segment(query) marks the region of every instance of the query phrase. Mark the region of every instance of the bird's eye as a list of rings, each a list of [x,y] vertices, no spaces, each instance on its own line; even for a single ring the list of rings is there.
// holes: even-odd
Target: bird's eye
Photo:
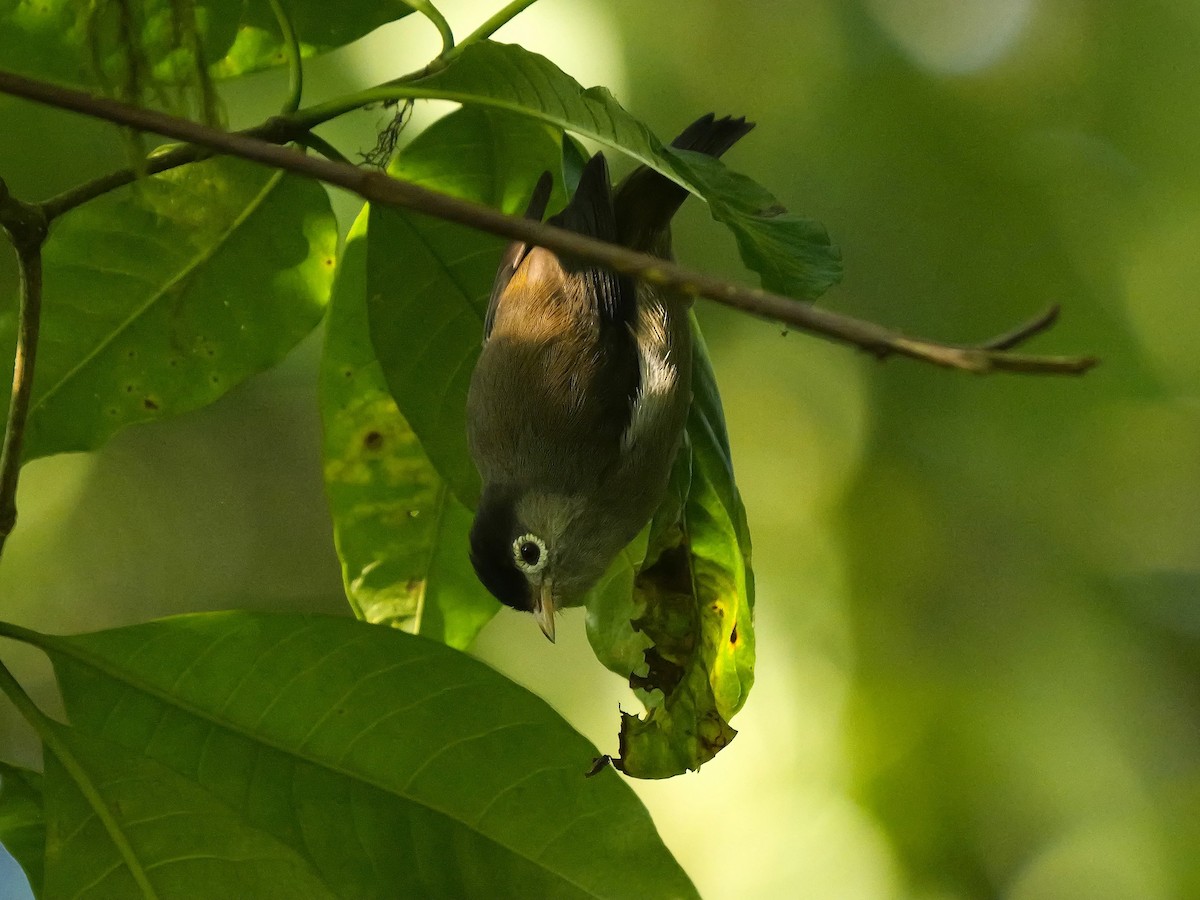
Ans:
[[[538,536],[528,533],[520,536],[512,544],[514,562],[519,569],[527,574],[535,574],[541,571],[545,566],[547,559],[545,543]]]

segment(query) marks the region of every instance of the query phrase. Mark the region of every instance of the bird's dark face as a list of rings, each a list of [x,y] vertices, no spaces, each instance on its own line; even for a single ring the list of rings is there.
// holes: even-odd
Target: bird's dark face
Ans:
[[[510,493],[487,491],[482,499],[470,532],[470,556],[477,575],[486,588],[503,603],[516,610],[533,613],[544,633],[553,642],[555,633],[553,583],[546,573],[550,560],[550,552],[545,539],[518,521],[515,497]]]
[[[532,613],[545,635],[554,641],[554,613],[563,607],[578,605],[608,565],[617,548],[600,547],[589,536],[587,505],[580,497],[498,489],[490,487],[484,490],[470,534],[470,559],[481,582],[499,601],[519,611]]]

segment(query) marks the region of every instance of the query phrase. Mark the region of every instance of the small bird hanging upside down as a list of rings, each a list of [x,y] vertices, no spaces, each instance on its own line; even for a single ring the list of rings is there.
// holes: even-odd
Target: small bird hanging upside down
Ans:
[[[483,349],[472,377],[467,406],[468,447],[484,484],[470,536],[471,559],[480,581],[501,601],[514,609],[531,612],[547,637],[554,641],[556,609],[579,605],[616,556],[646,524],[664,497],[691,401],[690,297],[676,296],[597,266],[565,260],[549,250],[519,242],[509,245],[498,270],[486,318]],[[573,199],[551,224],[664,258],[671,258],[670,221],[688,194],[683,187],[642,165],[612,191],[605,156],[596,153],[584,167]],[[674,147],[718,157],[754,127],[743,118],[716,118],[710,114],[696,121],[674,140]],[[548,201],[551,181],[545,175],[533,194],[527,215],[541,219]]]

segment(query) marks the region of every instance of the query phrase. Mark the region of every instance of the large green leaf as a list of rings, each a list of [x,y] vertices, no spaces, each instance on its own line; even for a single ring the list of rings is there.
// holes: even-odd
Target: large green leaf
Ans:
[[[45,798],[47,835],[45,897],[90,900],[226,898],[333,900],[339,895],[328,888],[300,852],[250,824],[239,813],[170,768],[79,730],[47,723],[57,741],[46,752]]]
[[[43,880],[46,834],[43,811],[42,777],[37,773],[0,762],[0,842],[21,866],[35,894],[40,896]]]
[[[46,650],[54,665],[70,720],[76,728],[164,765],[195,788],[179,795],[189,802],[200,789],[236,814],[236,824],[293,850],[339,897],[693,897],[696,891],[663,846],[642,804],[614,772],[583,777],[595,750],[542,701],[470,657],[425,639],[347,619],[235,612],[186,616],[87,635],[60,637],[19,634]],[[142,798],[136,780],[123,787],[139,811],[173,811],[156,782]],[[114,759],[102,779],[116,778],[124,760]],[[141,762],[133,759],[131,777],[140,778]],[[225,835],[197,839],[225,844]],[[258,896],[229,890],[223,896]]]
[[[770,193],[750,179],[727,170],[720,161],[664,146],[642,123],[628,113],[604,87],[586,89],[544,57],[514,45],[482,42],[469,46],[448,68],[418,81],[388,89],[397,96],[437,98],[519,112],[615,147],[676,181],[710,203],[712,216],[732,229],[746,266],[761,274],[764,287],[802,299],[814,299],[840,278],[840,256],[820,224],[788,213]]]
[[[472,371],[481,346],[487,302],[504,241],[456,224],[407,211],[372,207],[368,232],[367,296],[372,341],[390,391],[438,471],[465,507],[473,508],[479,493],[479,477],[467,453],[464,410]],[[550,170],[560,182],[561,148],[558,132],[525,118],[485,109],[463,109],[443,118],[420,135],[397,157],[392,173],[416,183],[460,197],[486,203],[511,213],[523,210],[542,171]]]
[[[446,487],[393,401],[371,344],[366,315],[366,210],[352,228],[341,260],[326,323],[326,337],[321,366],[321,408],[324,427],[324,472],[347,595],[360,618],[392,625],[429,636],[455,647],[465,647],[499,607],[466,566],[470,514]]]
[[[588,602],[588,635],[599,660],[628,679],[648,707],[647,717],[622,714],[619,756],[612,761],[626,773],[639,778],[665,778],[702,766],[736,735],[728,722],[742,706],[753,683],[754,646],[753,599],[749,530],[734,478],[719,395],[704,343],[694,320],[693,401],[687,425],[687,441],[677,460],[668,497],[644,537],[645,555],[632,567],[619,560],[610,582],[595,591]]]
[[[332,283],[336,249],[336,228],[325,191],[314,182],[224,158],[159,175],[74,210],[55,225],[44,249],[45,272],[43,329],[25,444],[25,458],[96,447],[120,426],[191,410],[214,401],[248,376],[274,365],[318,323]]]
[[[124,85],[131,60],[136,59],[140,73],[160,87],[191,86],[197,78],[197,62],[193,46],[200,45],[210,73],[221,79],[287,63],[279,27],[266,0],[196,0],[186,4],[173,0],[139,0],[126,4],[133,16],[123,17],[116,2],[82,3],[77,0],[0,0],[0,67],[79,86]],[[299,39],[302,54],[308,56],[348,44],[384,24],[408,16],[414,9],[402,0],[342,0],[336,4],[320,0],[285,0],[284,6]],[[88,17],[93,6],[104,11],[96,20]]]

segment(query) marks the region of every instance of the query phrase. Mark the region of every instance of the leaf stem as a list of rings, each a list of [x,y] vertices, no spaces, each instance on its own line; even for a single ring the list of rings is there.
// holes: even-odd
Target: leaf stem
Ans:
[[[299,108],[303,91],[303,70],[299,40],[289,16],[279,0],[267,0],[276,19],[286,51],[289,77],[289,90],[281,110],[284,115],[295,112]]]
[[[295,142],[312,150],[331,160],[347,165],[354,165],[339,150],[326,140],[312,131],[296,136]]]
[[[227,154],[311,177],[350,191],[373,203],[408,209],[596,263],[656,285],[691,296],[703,296],[745,312],[865,350],[881,359],[897,354],[941,366],[978,373],[1000,371],[1039,374],[1080,374],[1098,363],[1094,357],[1029,355],[991,348],[987,342],[977,345],[951,344],[911,337],[880,325],[808,305],[788,297],[722,280],[668,261],[533,220],[503,214],[487,206],[457,199],[381,173],[309,156],[246,133],[227,133],[203,124],[0,71],[0,91],[137,129],[161,134]],[[1018,344],[1040,329],[1026,326],[1018,331]],[[1011,333],[1000,339],[1013,347]],[[285,120],[290,127],[296,127],[295,118]]]
[[[4,664],[0,661],[0,692],[6,695],[38,735],[49,752],[57,759],[103,825],[109,837],[143,896],[149,900],[156,900],[158,895],[136,855],[127,836],[95,784],[59,732],[64,726],[52,720],[41,711]]]
[[[446,61],[451,60],[461,52],[463,48],[477,42],[487,39],[498,30],[534,3],[537,0],[513,0],[489,18],[471,33],[455,48],[451,52],[444,54],[442,58]]]
[[[5,183],[0,179],[0,224],[8,235],[16,252],[19,278],[18,324],[13,367],[12,389],[0,458],[0,554],[15,525],[17,517],[16,498],[21,462],[21,451],[31,396],[38,343],[42,293],[42,267],[41,248],[47,234],[47,220],[40,207],[25,203],[11,196]]]
[[[442,41],[442,50],[440,56],[445,57],[452,51],[455,45],[455,40],[449,24],[443,15],[430,0],[404,0],[407,4],[427,18],[438,31]]]

